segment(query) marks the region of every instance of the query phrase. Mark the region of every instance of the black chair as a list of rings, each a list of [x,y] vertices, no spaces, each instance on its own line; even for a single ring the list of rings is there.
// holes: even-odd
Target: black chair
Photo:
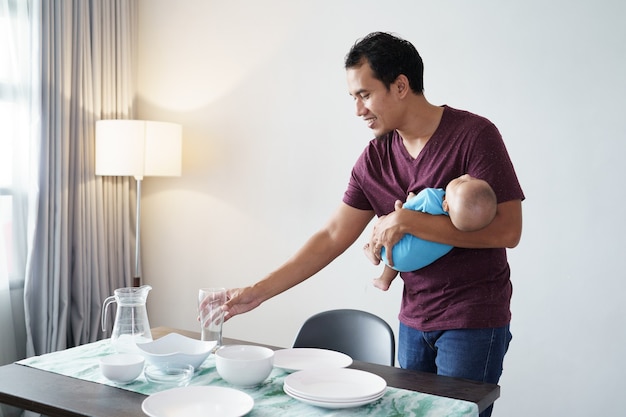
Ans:
[[[305,321],[298,333],[293,344],[293,348],[322,348],[341,352],[350,356],[355,360],[392,366],[395,364],[395,338],[392,330],[388,323],[381,318],[371,313],[365,311],[349,309],[340,309],[317,313]]]

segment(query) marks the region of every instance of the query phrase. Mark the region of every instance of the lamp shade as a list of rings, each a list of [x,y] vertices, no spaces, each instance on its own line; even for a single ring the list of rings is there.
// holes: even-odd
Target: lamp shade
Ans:
[[[174,123],[137,120],[101,120],[96,122],[96,175],[111,176],[133,176],[139,180],[146,176],[181,176],[182,138],[182,126]]]

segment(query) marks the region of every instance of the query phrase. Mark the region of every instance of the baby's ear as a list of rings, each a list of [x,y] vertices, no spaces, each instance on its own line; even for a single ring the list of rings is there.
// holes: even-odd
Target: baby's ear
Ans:
[[[449,212],[448,204],[446,199],[444,198],[443,202],[442,203],[442,207],[445,212]]]
[[[408,197],[407,195],[407,200],[408,200],[416,196],[416,193],[412,192],[409,192]]]

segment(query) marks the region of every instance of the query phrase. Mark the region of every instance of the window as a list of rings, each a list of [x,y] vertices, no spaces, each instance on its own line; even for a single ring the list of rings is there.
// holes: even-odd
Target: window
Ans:
[[[30,34],[27,10],[28,2],[17,0],[0,0],[0,281],[12,283],[22,279],[16,276],[15,259],[16,254],[14,222],[16,199],[19,192],[20,177],[28,162],[23,159],[23,151],[28,148],[30,137],[29,131],[30,93]]]

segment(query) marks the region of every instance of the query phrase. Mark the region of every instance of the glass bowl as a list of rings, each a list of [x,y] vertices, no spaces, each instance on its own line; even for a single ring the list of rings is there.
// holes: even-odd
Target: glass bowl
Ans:
[[[192,365],[170,364],[166,363],[157,365],[150,364],[145,367],[144,372],[147,381],[152,383],[171,386],[178,386],[180,387],[188,385],[194,373],[194,368]]]

